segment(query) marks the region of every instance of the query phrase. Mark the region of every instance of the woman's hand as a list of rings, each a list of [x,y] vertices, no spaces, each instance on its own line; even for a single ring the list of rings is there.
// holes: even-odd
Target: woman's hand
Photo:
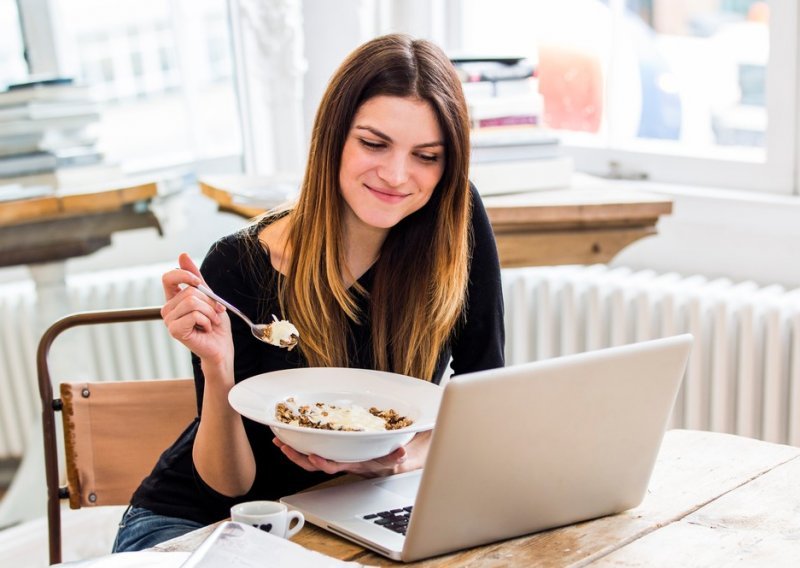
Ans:
[[[272,442],[294,463],[307,471],[322,471],[329,474],[334,474],[342,472],[352,473],[366,477],[378,477],[415,470],[423,467],[427,456],[432,432],[427,431],[416,434],[408,444],[385,456],[364,462],[345,463],[328,460],[316,455],[306,455],[299,452],[276,438]]]
[[[188,255],[184,253],[179,256],[179,268],[168,271],[163,275],[162,280],[166,301],[161,310],[161,315],[171,336],[179,341],[198,356],[205,363],[217,365],[233,360],[233,347],[229,319],[224,307],[192,286],[204,283],[200,271]]]

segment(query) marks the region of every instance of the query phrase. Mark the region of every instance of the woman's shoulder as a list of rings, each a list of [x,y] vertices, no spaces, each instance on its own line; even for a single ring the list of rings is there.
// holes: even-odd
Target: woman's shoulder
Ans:
[[[495,286],[499,284],[500,265],[496,242],[493,229],[481,197],[474,185],[470,182],[470,189],[473,202],[471,218],[471,229],[470,280],[472,284],[482,282],[481,286]]]
[[[253,245],[250,226],[219,238],[214,242],[210,246],[204,260],[204,264],[220,262],[228,262],[249,253],[249,251]]]
[[[252,256],[259,258],[268,254],[268,250],[263,245],[259,237],[266,228],[274,224],[282,217],[262,217],[246,226],[215,241],[209,249],[206,258],[207,262],[221,260],[227,262],[231,257]]]
[[[482,199],[478,190],[471,181],[469,186],[472,205],[471,208],[471,221],[473,236],[480,238],[490,235],[493,242],[493,231]]]
[[[264,281],[271,271],[271,265],[267,251],[261,246],[258,236],[260,221],[235,232],[221,237],[211,245],[201,265],[201,272],[210,286],[226,288],[231,285],[238,286],[243,282]]]

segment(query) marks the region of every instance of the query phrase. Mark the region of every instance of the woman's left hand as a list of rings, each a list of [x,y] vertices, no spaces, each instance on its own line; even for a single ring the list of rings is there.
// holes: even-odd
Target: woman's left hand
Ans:
[[[426,459],[430,442],[432,431],[425,431],[415,435],[409,443],[386,456],[363,462],[345,463],[328,460],[319,456],[302,454],[275,437],[272,442],[294,463],[307,471],[322,471],[329,474],[334,474],[344,472],[351,473],[367,477],[380,477],[422,468]]]

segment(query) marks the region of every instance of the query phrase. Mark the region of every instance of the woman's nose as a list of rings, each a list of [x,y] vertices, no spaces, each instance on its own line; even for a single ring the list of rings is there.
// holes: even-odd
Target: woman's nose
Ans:
[[[401,185],[407,181],[409,177],[408,169],[405,156],[399,155],[388,156],[378,169],[378,176],[387,183],[394,187]]]

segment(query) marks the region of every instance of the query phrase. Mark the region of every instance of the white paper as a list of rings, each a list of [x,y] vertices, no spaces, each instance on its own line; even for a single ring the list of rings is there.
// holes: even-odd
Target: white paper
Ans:
[[[354,568],[362,565],[352,562],[344,562],[314,551],[309,550],[298,544],[270,534],[245,524],[230,521],[220,524],[200,547],[199,547],[180,568],[261,568],[265,566],[295,568]]]

